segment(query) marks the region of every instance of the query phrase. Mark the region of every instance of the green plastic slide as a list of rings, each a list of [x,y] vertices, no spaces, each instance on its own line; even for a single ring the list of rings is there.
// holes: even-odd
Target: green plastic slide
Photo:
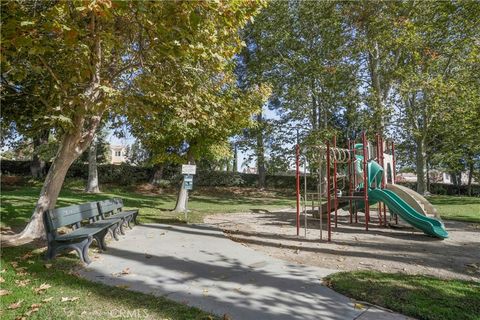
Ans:
[[[415,210],[392,191],[385,189],[372,189],[368,191],[369,201],[376,202],[382,202],[386,204],[390,211],[398,215],[405,221],[414,227],[421,230],[428,235],[443,239],[448,238],[448,233],[445,229],[443,223],[433,218],[426,217]]]
[[[385,203],[391,212],[398,215],[406,222],[418,229],[423,231],[425,234],[443,239],[448,238],[448,234],[442,222],[436,219],[427,217],[418,212],[391,190],[385,189],[380,189],[379,187],[383,178],[383,169],[377,162],[370,160],[367,167],[369,205],[372,205],[378,202],[382,202]],[[356,166],[357,176],[363,175],[361,163],[363,162],[363,157],[359,155],[356,155]],[[357,208],[363,208],[363,203],[357,201]],[[362,189],[363,184],[359,185]]]

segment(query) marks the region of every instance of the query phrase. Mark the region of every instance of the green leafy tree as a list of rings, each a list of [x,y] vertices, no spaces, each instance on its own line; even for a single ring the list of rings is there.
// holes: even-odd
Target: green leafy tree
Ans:
[[[133,92],[141,92],[147,97],[179,97],[177,88],[189,85],[185,77],[169,76],[178,73],[175,67],[187,58],[199,65],[217,66],[221,71],[224,58],[232,55],[238,46],[237,31],[258,9],[259,2],[241,1],[232,3],[193,1],[174,2],[166,1],[120,1],[98,0],[94,1],[66,1],[42,3],[34,2],[12,1],[2,4],[2,76],[11,87],[18,87],[21,82],[30,77],[46,79],[36,83],[28,90],[28,94],[41,98],[49,97],[41,107],[35,107],[30,116],[41,120],[41,127],[54,129],[58,134],[59,148],[47,175],[31,220],[22,233],[2,240],[12,244],[16,244],[44,236],[42,219],[43,211],[54,207],[67,171],[72,163],[90,144],[104,114],[108,112],[118,113],[127,112],[131,115],[148,111],[146,107],[152,107],[153,111],[165,107],[165,103],[145,106],[140,110],[124,110],[126,99]],[[202,105],[197,104],[197,110],[192,110],[184,103],[178,103],[178,111],[202,113]],[[4,113],[15,113],[9,107]]]
[[[402,23],[402,29],[398,36],[398,40],[406,50],[403,59],[403,64],[398,71],[398,104],[402,128],[407,136],[415,142],[415,164],[417,176],[417,192],[424,193],[426,189],[427,160],[434,156],[430,151],[437,149],[439,143],[449,146],[438,151],[451,156],[458,152],[472,160],[475,152],[465,145],[460,148],[462,142],[472,141],[468,134],[456,141],[457,146],[449,142],[448,136],[454,132],[469,133],[469,124],[474,124],[472,109],[478,108],[478,74],[468,71],[473,67],[478,66],[479,61],[478,46],[478,37],[480,29],[476,20],[480,11],[480,5],[476,2],[457,2],[415,3],[415,10]],[[468,156],[461,149],[467,150]],[[443,131],[449,127],[450,132]],[[454,156],[459,164],[458,156]]]

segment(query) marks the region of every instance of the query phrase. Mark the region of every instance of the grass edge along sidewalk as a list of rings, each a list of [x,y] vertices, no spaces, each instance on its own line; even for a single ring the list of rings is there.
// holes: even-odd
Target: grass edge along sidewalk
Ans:
[[[399,273],[385,273],[373,271],[355,271],[353,272],[341,272],[333,274],[324,279],[325,284],[336,291],[357,300],[381,306],[417,319],[430,320],[480,320],[480,283],[472,281],[456,280],[447,280],[421,275],[410,275]]]
[[[88,281],[77,276],[75,269],[79,267],[78,260],[74,253],[65,255],[47,263],[42,259],[46,248],[35,248],[30,246],[11,248],[2,248],[2,254],[0,272],[0,301],[0,319],[125,319],[129,318],[182,320],[187,319],[211,320],[219,318],[215,316],[196,308],[172,301],[163,297],[158,297],[133,291],[129,291],[127,287],[109,287],[105,285]],[[125,273],[134,273],[134,270],[124,270]]]

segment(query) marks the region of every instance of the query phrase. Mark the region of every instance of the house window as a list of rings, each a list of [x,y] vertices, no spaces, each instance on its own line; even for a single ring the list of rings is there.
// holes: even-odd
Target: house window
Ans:
[[[120,157],[121,155],[121,151],[115,151],[115,155],[116,157]]]

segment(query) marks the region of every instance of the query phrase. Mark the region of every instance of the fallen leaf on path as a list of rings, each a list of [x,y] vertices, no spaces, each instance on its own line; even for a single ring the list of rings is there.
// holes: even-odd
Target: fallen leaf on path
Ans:
[[[131,273],[130,268],[126,268],[122,270],[121,273],[122,274],[124,275],[129,274]]]
[[[24,300],[20,300],[16,302],[9,305],[8,309],[13,309],[11,310],[18,309],[20,307],[23,301]]]
[[[232,319],[228,314],[224,314],[223,316],[223,320],[232,320]]]
[[[365,307],[364,305],[359,303],[355,303],[354,306],[355,309],[364,309]]]
[[[45,283],[44,283],[39,286],[41,287],[35,288],[34,287],[34,291],[39,294],[44,293],[44,291],[50,288],[52,286]]]
[[[11,294],[11,291],[3,289],[0,289],[0,296],[3,296]]]
[[[126,289],[130,288],[129,287],[129,285],[116,285],[117,288]]]
[[[53,300],[53,297],[48,297],[50,298],[43,299],[42,302],[47,303]]]
[[[70,302],[75,301],[79,299],[79,297],[62,297],[61,300],[61,302]]]

